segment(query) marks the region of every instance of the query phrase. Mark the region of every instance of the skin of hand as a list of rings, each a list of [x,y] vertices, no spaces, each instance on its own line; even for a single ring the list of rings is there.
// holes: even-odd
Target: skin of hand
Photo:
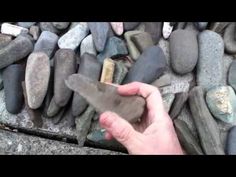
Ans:
[[[105,112],[100,115],[99,122],[102,128],[106,130],[105,138],[109,140],[114,138],[124,146],[128,150],[129,154],[134,155],[182,155],[183,153],[181,146],[178,139],[171,119],[164,109],[164,107],[161,95],[159,91],[156,87],[146,84],[138,82],[134,82],[129,84],[118,86],[118,94],[127,96],[134,95],[139,95],[146,99],[146,108],[140,122],[131,125],[131,124],[124,119],[120,117],[116,114],[112,112]]]

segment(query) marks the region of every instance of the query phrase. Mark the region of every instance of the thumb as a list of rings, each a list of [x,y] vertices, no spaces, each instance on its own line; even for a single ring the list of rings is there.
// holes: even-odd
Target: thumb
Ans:
[[[102,127],[106,129],[106,131],[110,133],[113,137],[128,149],[129,149],[130,146],[133,146],[135,140],[137,135],[137,133],[131,125],[127,121],[120,117],[116,114],[112,112],[106,112],[102,114],[101,115],[99,120]]]

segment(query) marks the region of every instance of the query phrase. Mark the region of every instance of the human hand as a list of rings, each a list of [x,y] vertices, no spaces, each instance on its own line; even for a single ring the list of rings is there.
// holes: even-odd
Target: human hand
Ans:
[[[120,117],[116,114],[112,112],[105,112],[101,115],[99,121],[101,126],[107,130],[105,135],[106,139],[110,139],[114,137],[118,141],[127,148],[129,154],[169,154],[183,154],[182,150],[175,131],[172,121],[169,116],[164,109],[164,107],[161,95],[159,91],[156,87],[146,84],[138,82],[134,82],[129,84],[118,86],[118,93],[122,95],[139,95],[146,99],[146,109],[140,122],[138,122],[132,125],[124,119]]]

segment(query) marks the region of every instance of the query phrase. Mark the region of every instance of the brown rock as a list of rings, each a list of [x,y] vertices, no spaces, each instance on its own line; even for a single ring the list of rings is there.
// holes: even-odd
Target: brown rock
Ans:
[[[113,60],[108,58],[104,60],[102,72],[100,82],[106,83],[104,82],[112,83],[113,80],[113,76],[115,68],[115,64]]]

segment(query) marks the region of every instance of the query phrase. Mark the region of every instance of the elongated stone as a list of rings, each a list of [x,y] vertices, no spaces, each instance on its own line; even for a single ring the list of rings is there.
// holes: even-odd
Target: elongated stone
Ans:
[[[78,146],[80,147],[84,146],[84,144],[86,140],[87,134],[88,134],[92,119],[94,115],[95,111],[95,109],[91,106],[89,106],[85,112],[80,116],[75,119],[76,126],[76,130],[77,136]]]
[[[138,121],[141,116],[143,113],[146,101],[142,97],[138,96],[130,96],[128,97],[119,95],[117,92],[117,88],[114,86],[106,84],[96,81],[89,79],[89,78],[79,74],[72,74],[66,81],[66,85],[71,89],[76,92],[77,92],[82,96],[95,108],[98,113],[102,113],[109,110],[116,113],[128,121],[132,123]]]
[[[8,44],[8,45],[0,50],[0,69],[1,69],[19,60],[24,58],[25,57],[31,52],[32,52],[33,48],[33,44],[32,43],[28,38],[21,35],[19,36]]]
[[[72,94],[72,92],[65,84],[65,79],[67,79],[70,75],[75,73],[76,71],[76,60],[75,53],[73,50],[69,49],[60,49],[56,52],[55,57],[55,62],[54,60],[55,65],[54,82],[54,93],[55,101],[57,105],[62,107],[66,105],[68,102]]]
[[[4,89],[3,88],[3,82],[2,75],[2,71],[0,69],[0,90]]]
[[[12,36],[7,35],[3,34],[0,34],[0,50],[8,45],[12,40]]]
[[[165,74],[163,75],[159,78],[157,79],[153,82],[152,82],[151,86],[152,85],[158,88],[160,87],[167,86],[171,84],[171,78],[170,74]]]
[[[60,111],[61,107],[56,104],[55,101],[54,97],[52,97],[52,98],[47,111],[47,116],[49,117],[53,117],[54,116]]]
[[[22,88],[21,83],[24,79],[24,69],[22,65],[17,64],[13,64],[4,69],[3,74],[3,79],[5,98],[6,108],[9,113],[13,114],[17,114],[21,111],[23,104],[23,92]]]
[[[34,40],[37,40],[39,38],[40,34],[40,28],[37,26],[31,26],[29,32],[32,36]]]
[[[104,82],[112,83],[113,80],[113,76],[115,68],[115,64],[113,60],[108,58],[104,60],[102,72],[100,82],[106,83]]]
[[[170,113],[170,117],[173,119],[177,118],[177,117],[181,111],[184,105],[188,98],[188,92],[183,92],[175,94],[175,99],[172,105]]]
[[[49,118],[53,121],[51,122],[56,125],[60,123],[62,120],[64,116],[66,109],[65,107],[62,107],[58,113],[53,117]]]
[[[166,94],[162,96],[163,98],[163,102],[165,111],[168,112],[169,112],[170,109],[173,102],[175,98],[175,94],[169,93],[167,94]]]
[[[80,44],[83,39],[88,35],[89,31],[89,29],[87,23],[79,23],[78,25],[71,29],[66,33],[62,36],[60,38],[58,41],[58,44],[59,48],[64,49],[70,49],[75,50]]]
[[[89,35],[85,38],[82,40],[80,47],[80,56],[81,58],[84,53],[88,53],[96,56],[97,54],[97,52],[93,41],[92,34]]]
[[[216,22],[212,23],[212,25],[210,27],[211,30],[217,33],[222,33],[225,28],[229,25],[229,22]]]
[[[162,22],[145,22],[145,32],[149,33],[151,36],[154,43],[155,44],[157,44],[159,41],[161,37],[162,33]]]
[[[43,52],[47,54],[49,58],[51,58],[57,46],[57,42],[59,37],[55,34],[49,31],[43,31],[39,37],[39,38],[35,44],[34,48],[34,52]]]
[[[231,128],[228,133],[226,147],[226,151],[228,155],[236,155],[236,128],[235,126]]]
[[[40,107],[45,97],[47,92],[50,74],[50,65],[48,56],[45,53],[41,52],[34,52],[29,56],[27,61],[25,78],[26,90],[28,97],[28,103],[30,108],[32,109],[36,109]]]
[[[234,37],[236,25],[235,23],[231,23],[225,30],[224,35],[224,44],[226,52],[228,52],[230,54],[236,54],[236,41]]]
[[[232,62],[229,69],[228,76],[228,81],[229,85],[233,87],[236,92],[236,61],[235,60],[233,61]]]
[[[178,119],[175,119],[174,122],[176,132],[181,145],[187,153],[187,154],[192,155],[203,155],[203,153],[199,143],[195,137],[193,135],[189,129],[186,123],[185,122]]]
[[[203,91],[203,89],[201,86],[197,86],[192,89],[189,94],[189,103],[193,118],[198,132],[202,148],[204,153],[208,155],[208,154],[215,155],[213,154],[221,155],[225,154],[224,151],[221,140],[220,139],[220,134],[219,129],[214,119],[211,115],[209,111],[205,102]]]
[[[137,49],[135,45],[131,39],[132,36],[138,34],[143,33],[140,31],[127,31],[124,35],[127,45],[128,50],[130,55],[132,59],[137,60],[140,55],[140,53],[138,49]]]
[[[133,41],[135,45],[138,49],[140,52],[141,53],[148,47],[153,46],[154,44],[152,38],[150,34],[146,32],[142,32],[144,33],[139,33],[132,36],[131,35],[131,40]]]
[[[28,33],[28,29],[26,28],[21,27],[16,25],[14,25],[7,23],[3,23],[1,26],[1,33],[9,35],[15,36],[15,37],[23,33]]]
[[[116,62],[115,63],[115,71],[113,77],[113,83],[116,84],[121,84],[125,77],[128,72],[128,70],[124,63],[122,62],[118,62],[120,61]]]
[[[99,80],[102,66],[97,60],[95,56],[87,53],[86,53],[81,57],[80,66],[78,72],[78,73],[90,78],[94,80]],[[81,114],[86,108],[88,104],[87,102],[82,96],[75,92],[73,97],[72,104],[72,112],[73,116],[77,116]]]

